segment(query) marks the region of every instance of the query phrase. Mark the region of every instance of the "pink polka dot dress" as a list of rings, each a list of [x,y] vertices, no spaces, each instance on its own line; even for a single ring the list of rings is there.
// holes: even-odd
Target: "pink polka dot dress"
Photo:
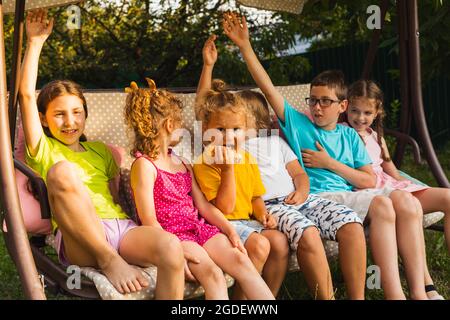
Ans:
[[[135,154],[136,159],[143,157],[150,161],[156,169],[157,175],[154,185],[153,195],[156,214],[156,218],[164,230],[176,235],[182,241],[192,241],[198,243],[201,247],[211,238],[221,232],[218,228],[206,222],[199,214],[197,208],[195,208],[191,194],[192,188],[192,178],[189,170],[182,172],[172,173],[158,168],[147,156],[140,153]]]

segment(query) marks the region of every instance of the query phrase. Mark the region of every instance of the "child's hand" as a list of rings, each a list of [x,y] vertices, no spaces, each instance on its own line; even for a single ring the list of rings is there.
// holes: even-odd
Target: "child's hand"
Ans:
[[[262,221],[260,221],[266,229],[275,229],[277,226],[277,222],[275,218],[271,214],[267,214],[262,217]]]
[[[238,157],[236,152],[233,148],[224,146],[210,145],[205,149],[204,154],[205,159],[206,158],[207,162],[221,170],[225,170],[232,169],[234,164],[238,162]]]
[[[232,245],[240,251],[246,255],[247,255],[247,251],[241,241],[239,236],[233,228],[233,231],[230,232],[230,234],[228,234],[228,238]]]
[[[244,16],[240,17],[237,13],[233,12],[226,12],[224,14],[222,23],[225,34],[240,48],[244,47],[245,45],[249,44],[249,34],[247,25],[246,20]]]
[[[47,10],[40,9],[38,10],[30,11],[27,16],[26,21],[26,26],[27,42],[35,42],[43,44],[52,32],[53,24],[53,18],[47,21]]]
[[[319,151],[315,151],[310,149],[303,149],[302,152],[302,156],[303,162],[306,167],[317,168],[321,168],[328,169],[332,160],[332,159],[327,152],[319,143],[320,142],[316,142],[316,147],[317,147]]]
[[[207,40],[204,45],[203,50],[202,48],[203,61],[205,65],[212,66],[216,63],[218,55],[216,47],[214,41],[216,40],[217,36],[213,34],[207,39]]]
[[[197,282],[197,280],[192,273],[189,268],[188,263],[189,262],[197,264],[201,262],[196,258],[196,257],[189,253],[185,251],[184,252],[185,264],[184,268],[185,274],[185,279],[186,281]]]
[[[305,202],[308,196],[308,194],[304,194],[304,193],[298,190],[296,190],[288,195],[285,199],[284,201],[286,204],[293,205],[299,205]]]

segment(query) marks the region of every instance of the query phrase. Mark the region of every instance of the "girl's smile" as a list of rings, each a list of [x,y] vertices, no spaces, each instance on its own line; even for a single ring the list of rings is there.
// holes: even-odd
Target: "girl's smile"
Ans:
[[[44,127],[48,128],[52,136],[66,145],[71,149],[75,151],[81,150],[79,142],[80,137],[83,133],[85,126],[86,114],[83,107],[83,103],[81,99],[74,95],[62,95],[52,100],[48,105],[45,115],[41,115],[41,121]]]
[[[349,105],[347,115],[348,121],[350,126],[354,128],[359,134],[364,134],[367,130],[373,123],[378,113],[376,112],[375,101],[374,99],[358,98],[357,99],[353,99]]]

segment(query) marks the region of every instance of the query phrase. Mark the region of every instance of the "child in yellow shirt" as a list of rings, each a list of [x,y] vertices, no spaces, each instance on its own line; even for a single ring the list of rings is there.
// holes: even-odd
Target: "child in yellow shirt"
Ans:
[[[211,83],[206,84],[206,90],[201,90],[204,86],[204,70],[200,80],[196,110],[197,119],[202,121],[203,137],[210,137],[209,144],[201,156],[194,165],[194,173],[201,189],[208,200],[221,210],[234,226],[252,261],[257,269],[262,275],[275,297],[284,279],[287,268],[289,248],[286,236],[276,229],[277,223],[273,216],[268,213],[262,197],[265,191],[255,159],[240,147],[245,139],[247,123],[247,113],[245,105],[240,97],[235,94],[222,90],[220,83],[216,82],[214,89],[210,91]],[[235,292],[234,298],[244,298],[239,286]]]

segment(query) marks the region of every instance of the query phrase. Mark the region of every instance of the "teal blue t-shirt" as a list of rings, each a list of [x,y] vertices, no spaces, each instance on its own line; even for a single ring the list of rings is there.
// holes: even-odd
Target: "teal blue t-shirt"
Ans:
[[[372,162],[367,152],[362,140],[354,129],[349,127],[338,124],[334,130],[324,130],[317,126],[305,115],[295,109],[285,100],[284,106],[284,110],[285,123],[278,119],[281,128],[289,144],[297,156],[300,162],[306,171],[310,179],[310,192],[314,193],[344,191],[352,191],[353,187],[348,181],[335,173],[326,169],[318,168],[310,168],[304,167],[301,154],[301,149],[309,149],[318,151],[315,144],[317,140],[325,149],[332,158],[352,168],[356,169]]]

